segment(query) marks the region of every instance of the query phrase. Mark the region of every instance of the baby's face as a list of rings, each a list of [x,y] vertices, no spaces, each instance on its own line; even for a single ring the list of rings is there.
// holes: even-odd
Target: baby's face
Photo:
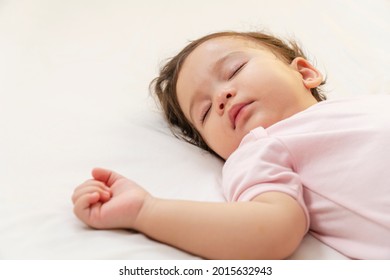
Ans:
[[[266,128],[309,107],[317,102],[311,93],[310,88],[318,86],[322,80],[321,74],[303,58],[297,58],[290,64],[285,63],[274,55],[271,51],[252,41],[236,37],[218,37],[205,42],[196,48],[186,59],[179,74],[177,85],[177,95],[180,106],[188,120],[194,125],[208,145],[212,149],[223,158],[227,159],[239,145],[244,136],[253,129],[260,126]]]

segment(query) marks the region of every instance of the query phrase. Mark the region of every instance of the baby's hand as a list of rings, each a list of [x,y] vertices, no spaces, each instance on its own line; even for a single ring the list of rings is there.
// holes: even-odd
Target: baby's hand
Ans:
[[[74,208],[74,212],[77,217],[89,226],[100,229],[125,228],[134,228],[134,224],[141,209],[144,204],[145,200],[151,197],[144,189],[132,181],[114,172],[105,169],[97,168],[92,171],[93,178],[85,182],[76,188],[72,197]]]

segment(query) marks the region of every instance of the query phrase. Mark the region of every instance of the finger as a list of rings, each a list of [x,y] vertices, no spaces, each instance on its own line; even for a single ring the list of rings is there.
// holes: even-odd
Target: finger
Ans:
[[[102,182],[95,180],[89,180],[87,181],[75,188],[75,192],[76,192],[83,189],[87,188],[92,187],[99,189],[105,190],[109,191],[111,189]]]
[[[91,179],[87,180],[75,188],[75,191],[79,189],[83,188],[87,186],[98,186],[103,188],[105,187],[107,188],[106,184],[100,181],[94,179]]]
[[[92,192],[94,193],[89,193],[82,196],[77,199],[74,206],[74,212],[76,216],[80,219],[85,222],[88,222],[88,218],[90,213],[90,206],[98,202],[100,197],[98,192]]]
[[[72,199],[73,203],[75,203],[78,199],[80,197],[89,193],[93,193],[96,192],[102,197],[102,201],[107,201],[111,196],[111,191],[108,187],[100,185],[84,185],[84,186],[76,188],[73,194]]]
[[[111,187],[114,183],[116,181],[119,179],[123,178],[123,176],[117,173],[110,170],[105,169],[101,168],[94,168],[92,171],[92,175],[94,178],[95,179],[104,183],[108,186]]]
[[[103,182],[95,179],[89,179],[87,180],[82,184],[98,185],[101,186],[105,186],[107,185]]]
[[[99,197],[99,200],[103,202],[107,202],[111,197],[112,196],[111,191],[109,191],[93,188],[92,187],[88,188],[82,189],[74,193],[72,197],[72,201],[75,205],[77,201],[80,197],[81,197],[88,194],[97,193]]]
[[[98,185],[99,184],[93,184],[95,183],[91,181],[87,181],[77,187],[75,189],[73,192],[72,199],[73,203],[82,195],[88,192],[92,192],[96,191],[100,188],[103,188]]]

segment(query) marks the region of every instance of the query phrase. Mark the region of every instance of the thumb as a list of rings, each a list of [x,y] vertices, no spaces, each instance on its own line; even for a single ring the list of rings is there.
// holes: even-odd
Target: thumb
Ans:
[[[92,171],[92,175],[94,179],[100,181],[104,183],[109,187],[111,187],[114,183],[116,181],[119,179],[123,178],[123,176],[113,171],[107,169],[99,168],[94,168]]]

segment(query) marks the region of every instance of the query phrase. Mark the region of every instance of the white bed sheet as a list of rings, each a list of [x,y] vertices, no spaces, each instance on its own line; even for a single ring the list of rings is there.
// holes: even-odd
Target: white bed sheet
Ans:
[[[386,0],[366,1],[281,1],[252,0],[232,1],[154,1],[50,0],[20,1],[2,0],[0,6],[0,259],[197,259],[197,257],[152,240],[139,233],[123,230],[91,230],[74,217],[70,197],[75,186],[89,178],[91,168],[97,166],[111,168],[137,181],[158,197],[220,201],[224,198],[219,188],[222,163],[199,149],[178,140],[172,136],[148,92],[149,81],[155,77],[162,61],[176,53],[190,40],[210,32],[230,29],[239,30],[265,29],[279,35],[298,38],[328,78],[329,96],[390,93],[390,66],[390,2]],[[308,235],[291,259],[345,259],[342,255]]]

